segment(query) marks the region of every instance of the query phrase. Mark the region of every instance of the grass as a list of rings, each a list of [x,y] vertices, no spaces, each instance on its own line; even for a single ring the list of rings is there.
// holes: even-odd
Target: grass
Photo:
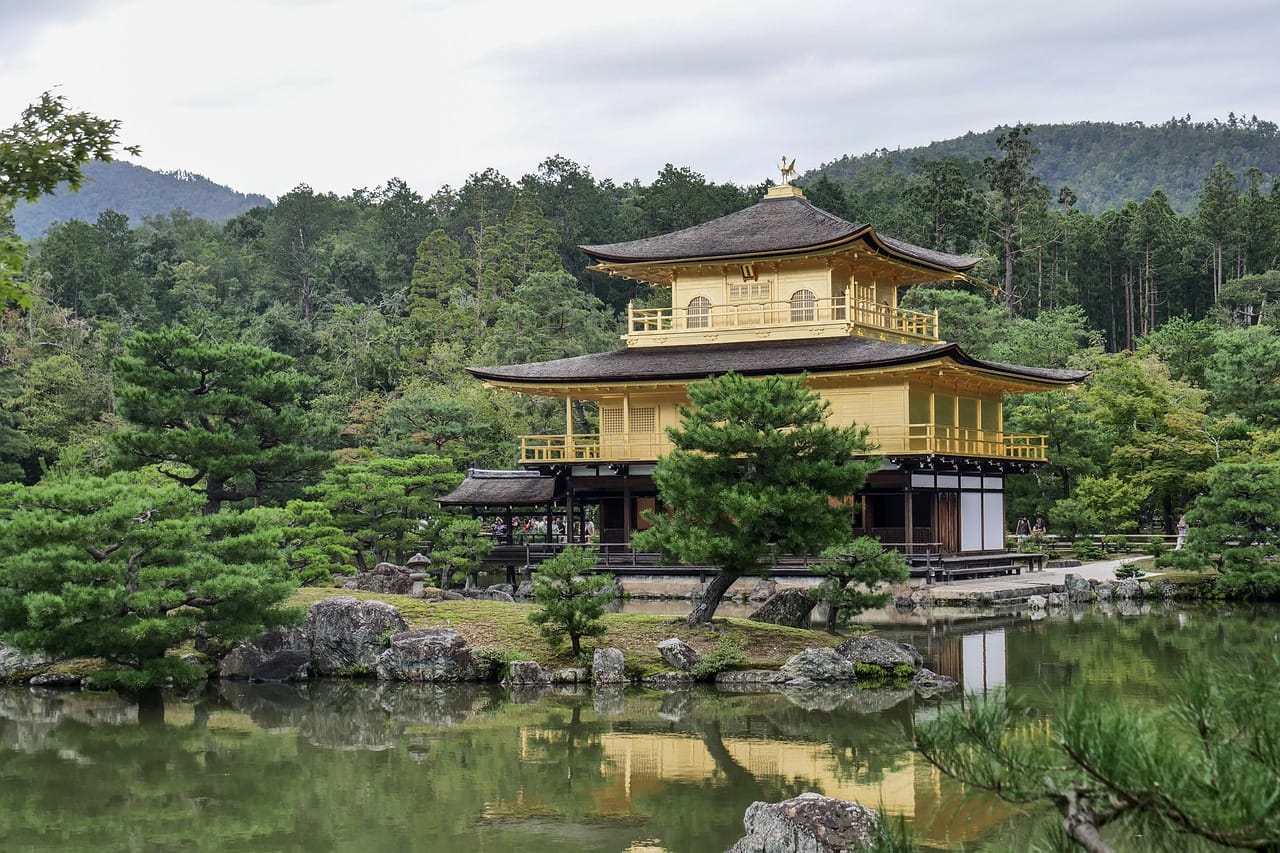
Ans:
[[[643,675],[670,669],[656,648],[658,643],[673,636],[685,641],[702,655],[709,654],[720,640],[727,637],[740,643],[749,668],[776,668],[804,648],[835,646],[842,638],[820,631],[789,628],[734,618],[716,619],[709,625],[688,629],[682,617],[647,614],[605,614],[602,620],[609,631],[600,638],[583,638],[583,649],[588,653],[599,647],[615,647],[622,650],[629,669]],[[456,630],[472,647],[520,652],[522,657],[537,661],[545,667],[576,666],[567,643],[559,649],[552,648],[526,618],[536,605],[477,600],[435,601],[384,594],[322,588],[299,588],[289,603],[306,608],[321,600],[346,595],[365,600],[380,600],[396,607],[412,629],[447,627]]]

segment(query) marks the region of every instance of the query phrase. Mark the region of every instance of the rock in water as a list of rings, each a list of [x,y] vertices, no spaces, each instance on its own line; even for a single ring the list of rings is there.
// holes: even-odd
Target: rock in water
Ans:
[[[923,658],[917,649],[908,644],[871,636],[852,637],[842,643],[835,649],[838,653],[853,662],[878,666],[891,672],[895,667],[902,665],[917,669],[923,665]]]
[[[624,684],[629,680],[625,677],[623,652],[616,648],[602,648],[594,650],[592,668],[592,680],[594,684]]]
[[[878,813],[855,802],[826,797],[815,793],[804,793],[792,799],[773,804],[756,801],[747,808],[744,819],[747,835],[732,846],[726,853],[840,853],[870,849],[880,821]]]
[[[365,674],[370,675],[375,672],[379,656],[386,648],[386,639],[407,629],[408,624],[395,607],[380,601],[363,601],[343,596],[317,602],[311,609],[305,631],[311,640],[312,673],[319,676]]]
[[[476,680],[477,674],[475,662],[467,643],[456,631],[449,629],[421,629],[394,634],[390,640],[390,646],[377,658],[376,671],[379,679],[398,681],[433,682],[455,682]]]
[[[787,675],[789,682],[799,681],[822,682],[854,680],[855,676],[854,663],[830,648],[812,648],[804,650],[790,658],[779,670]]]

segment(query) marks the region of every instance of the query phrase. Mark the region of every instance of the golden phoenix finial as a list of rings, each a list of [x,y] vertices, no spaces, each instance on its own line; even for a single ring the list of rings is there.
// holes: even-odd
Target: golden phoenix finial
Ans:
[[[791,158],[789,162],[787,156],[784,154],[781,159],[779,166],[783,185],[788,185],[795,172],[795,157]]]

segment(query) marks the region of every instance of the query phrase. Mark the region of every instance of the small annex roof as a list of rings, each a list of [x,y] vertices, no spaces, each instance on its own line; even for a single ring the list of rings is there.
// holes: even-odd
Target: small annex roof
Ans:
[[[902,367],[947,358],[958,365],[1039,386],[1056,387],[1069,385],[1087,378],[1089,371],[1038,368],[984,361],[970,356],[953,343],[926,345],[885,342],[856,337],[828,338],[672,346],[657,348],[631,348],[549,361],[501,366],[466,368],[471,374],[483,380],[506,384],[539,385],[678,380],[686,382],[732,371],[745,375],[821,373]]]
[[[702,224],[656,236],[612,244],[579,246],[583,252],[602,265],[746,259],[757,257],[797,254],[837,248],[860,240],[891,257],[932,267],[953,274],[963,273],[977,264],[980,259],[930,250],[876,234],[870,226],[851,223],[815,206],[800,194],[764,198],[752,206]]]
[[[454,491],[437,499],[439,504],[457,506],[483,506],[488,507],[545,505],[554,502],[556,481],[554,477],[542,476],[537,471],[469,469],[466,478]]]

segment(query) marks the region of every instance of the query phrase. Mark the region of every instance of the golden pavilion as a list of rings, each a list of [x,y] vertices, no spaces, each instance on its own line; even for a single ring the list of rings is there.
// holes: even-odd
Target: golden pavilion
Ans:
[[[471,505],[502,505],[513,488],[535,493],[571,518],[585,519],[584,507],[598,507],[599,533],[603,542],[627,542],[645,510],[661,506],[652,478],[656,462],[671,447],[664,430],[677,425],[688,383],[733,370],[742,375],[801,375],[832,404],[831,421],[868,427],[881,465],[854,501],[853,527],[889,543],[934,543],[943,554],[1004,550],[1004,477],[1045,460],[1045,436],[1006,433],[1002,410],[1004,395],[1060,388],[1081,380],[1087,373],[993,363],[976,359],[940,337],[937,316],[899,307],[902,288],[926,282],[965,282],[979,259],[933,251],[878,234],[870,226],[851,223],[811,205],[799,188],[784,182],[751,207],[690,228],[623,243],[580,247],[600,272],[670,289],[670,308],[629,308],[622,349],[543,362],[468,369],[491,387],[564,400],[564,433],[521,437],[520,460],[525,475],[475,471],[461,490]],[[584,409],[598,426],[588,433],[580,426]]]

